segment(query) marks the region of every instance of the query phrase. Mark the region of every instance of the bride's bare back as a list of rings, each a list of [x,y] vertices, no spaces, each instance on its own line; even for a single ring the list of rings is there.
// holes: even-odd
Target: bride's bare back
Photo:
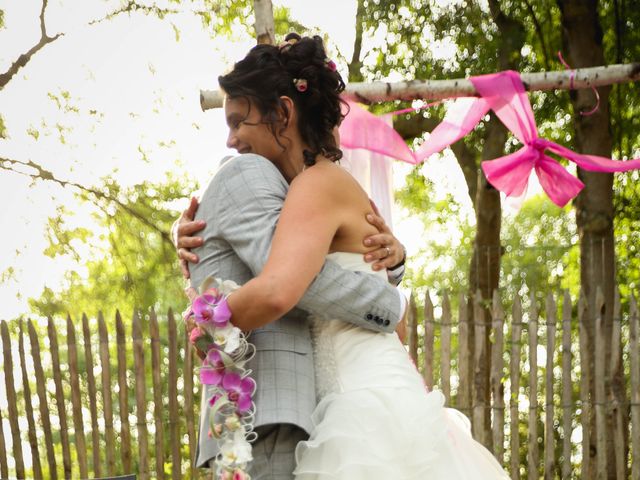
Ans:
[[[330,182],[330,189],[316,192],[319,194],[334,195],[342,200],[337,212],[327,212],[327,215],[337,215],[341,223],[334,235],[328,253],[337,252],[344,252],[365,253],[371,249],[364,246],[363,239],[378,232],[376,228],[366,221],[366,215],[374,213],[367,195],[355,178],[340,166],[332,162],[322,161],[313,167],[323,171],[315,173],[325,175]],[[304,185],[311,187],[312,179],[308,179]]]
[[[294,306],[320,271],[328,254],[335,251],[361,253],[371,250],[363,245],[363,238],[377,233],[377,229],[367,222],[366,215],[373,212],[367,195],[354,178],[337,164],[325,159],[318,159],[317,163],[299,174],[292,181],[276,228],[269,257],[262,272],[229,298],[229,304],[240,327],[248,329],[255,328],[280,316]],[[246,317],[251,320],[244,324],[241,320]]]

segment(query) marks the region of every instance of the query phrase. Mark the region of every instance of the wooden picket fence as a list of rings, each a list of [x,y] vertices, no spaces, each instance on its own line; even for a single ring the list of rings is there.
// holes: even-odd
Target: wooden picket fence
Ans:
[[[554,296],[548,296],[544,315],[540,315],[535,298],[514,298],[509,317],[504,314],[498,294],[494,296],[489,319],[480,297],[476,294],[472,316],[467,315],[466,299],[460,296],[458,314],[453,313],[448,294],[434,305],[428,292],[419,311],[412,296],[408,348],[429,386],[441,389],[450,405],[463,411],[472,421],[474,436],[492,450],[514,478],[611,478],[607,471],[617,471],[616,478],[640,479],[640,379],[638,307],[630,297],[628,312],[620,314],[620,299],[616,299],[610,358],[605,358],[601,316],[594,315],[596,345],[587,345],[588,338],[582,326],[589,313],[584,298],[575,307],[565,293],[559,322]],[[88,478],[135,473],[138,478],[200,478],[206,474],[193,468],[199,407],[199,386],[194,374],[194,356],[181,325],[177,325],[172,312],[159,319],[153,311],[146,316],[135,314],[126,326],[118,313],[109,325],[101,315],[91,321],[84,314],[78,326],[68,317],[64,326],[49,318],[45,325],[30,321],[12,323],[0,322],[3,355],[2,374],[7,399],[0,398],[0,478]],[[624,373],[627,398],[617,398],[605,389],[605,379],[620,368]],[[490,367],[491,405],[484,404],[476,368],[481,364]],[[615,438],[603,437],[605,416],[614,415]],[[615,465],[607,465],[605,442],[615,442]],[[492,338],[491,356],[484,349],[483,337],[488,328]],[[597,456],[585,455],[592,438],[597,441]],[[587,386],[593,378],[596,383],[596,398],[589,398]],[[475,335],[475,347],[470,349],[471,327]],[[538,360],[539,351],[547,357],[542,366]],[[617,362],[619,351],[624,353],[623,365]],[[628,413],[629,422],[623,422],[623,411]],[[596,370],[589,367],[592,354]],[[81,328],[82,342],[77,338]]]
[[[49,350],[43,354],[41,345],[45,339],[39,337],[33,322],[26,322],[31,350],[30,359],[25,352],[25,335],[22,321],[17,334],[17,353],[6,322],[1,322],[4,381],[6,388],[12,455],[8,460],[2,421],[4,414],[0,408],[0,478],[66,478],[94,478],[135,473],[138,479],[159,478],[181,479],[198,477],[190,462],[196,447],[196,423],[199,407],[199,398],[194,388],[194,358],[183,327],[178,328],[173,314],[170,310],[163,325],[166,330],[161,337],[157,315],[153,311],[145,318],[135,313],[127,330],[119,312],[115,318],[115,340],[108,330],[104,318],[100,314],[96,322],[90,323],[86,315],[82,316],[82,343],[77,341],[77,327],[69,317],[66,322],[66,345],[59,346],[59,336],[54,320],[48,318],[46,338]],[[35,416],[32,391],[35,385],[39,415]],[[19,384],[14,381],[14,371],[19,368],[22,378]],[[24,438],[28,439],[28,452],[24,451]],[[25,458],[30,458],[31,466],[25,466]],[[47,378],[43,364],[52,375]],[[93,372],[99,369],[99,379]]]
[[[529,310],[523,313],[521,298],[514,298],[510,319],[505,316],[498,293],[494,292],[491,308],[484,308],[479,291],[473,300],[472,318],[468,318],[467,298],[460,294],[457,318],[452,311],[449,297],[445,292],[437,309],[426,291],[422,316],[418,316],[414,294],[411,299],[407,342],[410,354],[423,374],[427,386],[440,389],[447,399],[447,404],[464,412],[471,420],[474,437],[489,448],[510,473],[512,479],[563,478],[604,479],[608,478],[640,480],[640,372],[639,319],[636,298],[629,298],[627,315],[621,316],[620,299],[616,294],[611,340],[611,355],[606,359],[602,311],[604,296],[597,292],[595,315],[590,315],[587,299],[581,296],[576,310],[567,291],[562,296],[562,314],[559,321],[554,295],[547,295],[543,319],[533,293],[528,300]],[[605,388],[613,373],[624,371],[626,399]],[[482,399],[482,380],[477,373],[481,364],[489,367],[491,401],[488,406]],[[607,415],[613,415],[614,438],[606,438],[605,425]],[[590,320],[595,329],[595,345],[589,345],[585,326]],[[607,464],[607,442],[614,445],[615,465]],[[486,350],[484,338],[488,328],[492,339],[490,356]],[[595,381],[595,398],[590,397],[588,387],[590,381]],[[597,449],[594,457],[589,446],[594,438]],[[572,434],[577,431],[581,434],[581,442],[574,441]],[[538,352],[544,352],[544,367],[538,361]],[[474,329],[474,346],[470,345],[470,328]],[[452,379],[456,381],[457,387],[452,393]],[[540,337],[546,338],[546,344],[539,344]],[[623,422],[625,410],[630,421]],[[520,383],[526,373],[526,385]],[[440,312],[440,319],[433,314],[436,310]],[[625,361],[620,365],[621,352]],[[491,318],[485,318],[488,309]],[[490,414],[490,423],[484,418]]]

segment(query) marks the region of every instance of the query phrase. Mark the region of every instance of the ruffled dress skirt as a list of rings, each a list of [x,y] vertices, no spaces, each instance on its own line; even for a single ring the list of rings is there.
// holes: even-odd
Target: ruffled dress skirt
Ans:
[[[314,428],[308,440],[297,445],[296,454],[297,467],[294,473],[297,480],[416,480],[420,479],[447,480],[461,480],[508,479],[507,475],[489,451],[471,437],[469,420],[458,411],[444,407],[444,396],[438,391],[428,392],[421,377],[397,335],[372,332],[337,320],[314,320],[313,332],[318,404],[313,415]]]

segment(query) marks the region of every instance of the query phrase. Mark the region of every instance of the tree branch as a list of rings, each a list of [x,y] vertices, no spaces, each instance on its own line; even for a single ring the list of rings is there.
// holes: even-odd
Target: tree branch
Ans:
[[[348,66],[349,74],[349,82],[363,81],[362,68],[362,62],[361,58],[362,44],[363,27],[365,11],[364,4],[364,0],[358,0],[355,23],[355,34],[353,54],[351,61]]]
[[[45,10],[47,6],[48,0],[43,0],[40,16],[40,23],[41,37],[37,44],[21,55],[14,61],[6,72],[0,75],[0,90],[2,90],[16,74],[19,70],[25,66],[39,50],[61,37],[65,34],[61,32],[52,37],[47,34],[45,20]],[[169,14],[177,14],[181,12],[180,10],[167,8],[161,8],[156,5],[145,5],[137,3],[135,0],[129,0],[126,5],[110,13],[99,19],[93,20],[87,24],[91,26],[112,19],[118,15],[125,13],[140,11],[150,14],[154,14],[160,18]],[[191,13],[195,15],[204,16],[210,12],[193,10]]]
[[[547,50],[545,38],[542,29],[541,25],[539,22],[531,4],[529,0],[525,0],[525,3],[532,19],[534,24],[535,30],[541,44],[541,47],[543,54],[545,70],[550,68],[549,58]]]
[[[472,150],[465,144],[464,139],[460,139],[460,140],[451,145],[450,147],[455,156],[462,171],[468,188],[468,192],[475,211],[476,209],[478,178],[478,166],[476,156]]]
[[[40,24],[41,36],[38,42],[25,53],[21,54],[11,65],[7,71],[0,75],[0,90],[2,90],[9,82],[14,75],[31,60],[32,56],[48,44],[53,42],[63,35],[63,33],[59,33],[52,37],[49,36],[46,31],[45,16],[45,8],[46,10],[48,0],[43,0],[42,6],[39,18],[40,20]]]
[[[40,180],[51,181],[58,184],[63,187],[73,187],[91,195],[96,199],[115,203],[126,212],[157,232],[169,245],[174,246],[169,233],[161,229],[156,225],[151,222],[143,215],[133,209],[128,205],[108,193],[70,181],[63,180],[58,178],[51,172],[40,165],[30,160],[24,161],[0,157],[0,169],[23,175],[31,178],[34,180]],[[14,167],[20,166],[35,170],[35,172],[23,172]]]
[[[89,22],[89,25],[93,25],[104,22],[106,20],[110,20],[119,15],[125,13],[130,13],[140,11],[148,14],[152,13],[161,18],[166,15],[171,14],[176,14],[180,13],[180,10],[165,8],[161,8],[156,5],[146,5],[137,3],[135,0],[129,0],[124,6],[107,14],[103,17]],[[201,12],[193,12],[198,14]]]

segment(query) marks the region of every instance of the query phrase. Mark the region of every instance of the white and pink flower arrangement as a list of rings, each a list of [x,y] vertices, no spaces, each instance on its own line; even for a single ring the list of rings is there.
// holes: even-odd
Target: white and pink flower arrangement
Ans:
[[[201,383],[213,393],[209,400],[211,408],[209,417],[210,423],[209,435],[217,439],[220,449],[215,461],[216,469],[216,477],[220,480],[251,480],[246,468],[252,459],[252,450],[251,443],[256,437],[253,427],[255,405],[253,401],[256,385],[246,364],[255,354],[255,347],[248,342],[242,331],[231,323],[231,315],[226,298],[239,287],[235,282],[208,277],[199,288],[200,294],[195,297],[184,315],[185,322],[192,317],[196,325],[191,332],[189,341],[205,355],[199,371]]]

